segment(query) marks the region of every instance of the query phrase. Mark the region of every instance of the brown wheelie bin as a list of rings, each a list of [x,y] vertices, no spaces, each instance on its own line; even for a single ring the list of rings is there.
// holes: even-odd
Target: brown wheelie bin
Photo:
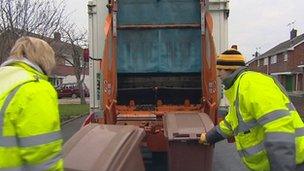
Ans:
[[[140,152],[139,145],[141,141],[144,136],[144,130],[137,127],[129,125],[125,126],[111,125],[90,124],[80,130],[70,139],[66,142],[63,148],[64,166],[65,171],[143,171],[145,170],[142,157]]]
[[[209,130],[213,127],[213,123],[207,114],[203,113],[170,113],[164,116],[164,130],[168,145],[168,162],[170,171],[212,171],[213,146],[207,145],[202,145],[197,142],[199,138],[201,133]]]

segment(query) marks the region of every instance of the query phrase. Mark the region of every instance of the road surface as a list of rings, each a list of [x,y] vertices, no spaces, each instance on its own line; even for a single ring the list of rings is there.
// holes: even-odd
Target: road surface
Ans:
[[[241,162],[239,157],[236,151],[235,146],[234,144],[230,144],[225,141],[223,141],[216,144],[214,153],[213,164],[213,170],[216,171],[248,171]],[[147,170],[148,171],[165,171],[167,170],[165,166],[166,164],[166,158],[164,154],[154,154],[154,156],[150,153],[144,150],[143,154],[145,159],[145,163]],[[62,126],[63,138],[64,142],[65,142],[75,133],[80,129],[81,125],[85,118],[86,117],[82,117],[78,119],[77,119]]]
[[[86,116],[82,117],[81,117],[70,122],[62,126],[62,136],[65,143],[73,134],[74,134],[79,130],[86,117]]]

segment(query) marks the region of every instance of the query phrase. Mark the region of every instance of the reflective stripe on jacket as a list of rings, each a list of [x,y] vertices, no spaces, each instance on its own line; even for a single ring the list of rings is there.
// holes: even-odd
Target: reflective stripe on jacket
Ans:
[[[263,170],[295,170],[296,165],[304,164],[304,125],[302,120],[287,96],[273,78],[256,72],[246,71],[239,75],[231,87],[225,91],[225,95],[230,103],[229,112],[225,118],[215,129],[224,137],[234,135],[236,140],[236,147],[244,163],[249,169],[258,171]]]
[[[30,171],[47,170],[63,170],[63,161],[61,155],[61,150],[62,142],[60,130],[60,123],[59,119],[57,94],[52,85],[47,80],[47,76],[41,73],[24,63],[20,62],[13,62],[8,66],[4,66],[0,67],[0,152],[0,171],[4,171],[26,170]]]

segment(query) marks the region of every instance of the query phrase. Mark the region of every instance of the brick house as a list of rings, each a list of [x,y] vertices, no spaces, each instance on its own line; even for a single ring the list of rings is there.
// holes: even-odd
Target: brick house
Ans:
[[[62,41],[60,33],[56,32],[55,32],[53,38],[43,36],[31,33],[26,33],[26,35],[43,39],[51,45],[55,52],[56,62],[57,64],[50,78],[54,86],[57,86],[63,83],[67,83],[76,82],[76,79],[73,66],[65,60],[65,58],[69,60],[70,61],[72,61],[72,51],[73,53],[72,45],[68,43]],[[4,62],[9,55],[9,52],[12,47],[14,43],[19,37],[11,32],[8,31],[3,33],[0,36],[0,54],[2,58],[0,59],[0,63]],[[88,82],[88,69],[86,69],[85,72],[85,82],[88,87],[89,80]],[[83,49],[81,47],[77,47],[77,50],[82,54]],[[7,40],[8,41],[3,41],[3,40]],[[21,29],[20,32],[22,32]]]
[[[262,72],[276,77],[285,88],[289,92],[302,92],[303,94],[304,88],[304,80],[303,76],[304,60],[304,34],[297,36],[297,30],[293,29],[290,33],[290,39],[279,44],[261,55],[256,54],[254,58],[248,62],[247,61],[247,66],[252,70]]]
[[[74,68],[71,63],[67,62],[67,60],[72,61],[73,48],[71,44],[61,41],[61,37],[60,33],[56,32],[54,33],[54,37],[55,38],[51,39],[50,44],[53,48],[55,52],[56,56],[56,60],[57,64],[52,74],[52,81],[55,86],[57,86],[63,83],[69,83],[76,82],[76,80]],[[88,75],[89,73],[88,68],[86,68],[84,72],[85,72],[85,78],[84,82],[88,87],[89,79]],[[81,47],[76,47],[80,54],[82,54],[83,50]]]

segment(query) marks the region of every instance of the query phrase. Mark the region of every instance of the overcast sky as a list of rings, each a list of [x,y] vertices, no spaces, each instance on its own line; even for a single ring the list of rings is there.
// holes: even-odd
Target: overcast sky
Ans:
[[[293,27],[298,30],[298,35],[303,34],[304,32],[304,0],[230,0],[229,7],[230,5],[230,10],[228,30],[229,40],[229,47],[233,44],[237,44],[241,52],[246,56],[247,60],[252,59],[252,55],[257,49],[261,54],[278,44],[289,39],[289,33],[291,29]],[[86,0],[66,0],[66,7],[68,12],[71,12],[71,18],[80,28],[86,28],[88,24],[87,9],[86,5],[88,1]],[[291,28],[291,26],[287,26],[290,22],[295,22]]]

